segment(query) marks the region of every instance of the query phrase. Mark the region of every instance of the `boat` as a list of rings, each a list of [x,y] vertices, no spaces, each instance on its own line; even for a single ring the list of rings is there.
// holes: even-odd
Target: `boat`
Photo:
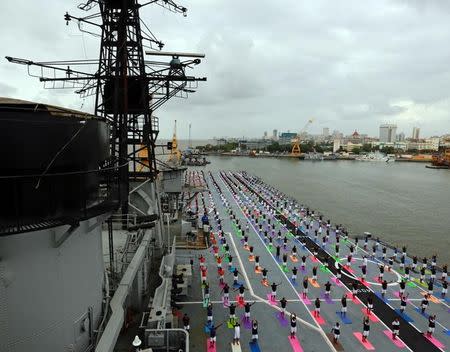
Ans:
[[[310,153],[305,153],[304,158],[305,160],[320,161],[324,160],[324,157],[322,153],[312,152],[308,152]]]
[[[437,154],[433,154],[432,159],[431,165],[426,165],[427,168],[442,169],[450,169],[450,148],[448,148]]]
[[[380,162],[387,162],[391,161],[391,159],[385,155],[381,153],[370,153],[366,154],[362,154],[356,157],[355,160],[357,161],[361,161]]]

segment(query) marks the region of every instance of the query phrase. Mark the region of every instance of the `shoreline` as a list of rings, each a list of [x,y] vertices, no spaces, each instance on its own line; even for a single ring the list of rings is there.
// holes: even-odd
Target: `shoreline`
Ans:
[[[282,155],[276,154],[258,154],[251,156],[248,154],[241,154],[225,152],[223,153],[212,152],[208,153],[203,154],[208,156],[231,157],[238,157],[259,158],[267,158],[290,159],[299,159],[305,161],[344,161],[361,161],[356,159],[356,157],[350,156],[352,157],[347,157],[329,158],[325,157],[324,159],[305,159],[303,154],[299,157],[295,157],[287,154],[286,155],[280,154]],[[398,162],[417,163],[430,163],[430,160],[418,159],[407,159],[397,158],[392,161]],[[382,162],[382,160],[378,161],[379,160],[368,160],[365,162]]]

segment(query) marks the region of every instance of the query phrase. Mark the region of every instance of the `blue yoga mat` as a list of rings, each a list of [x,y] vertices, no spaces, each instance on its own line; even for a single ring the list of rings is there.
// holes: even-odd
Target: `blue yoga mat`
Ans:
[[[336,313],[341,319],[344,324],[352,324],[351,318],[350,320],[347,316],[345,316],[341,315],[341,314],[340,310],[339,312],[336,312]]]
[[[249,342],[250,351],[253,352],[261,352],[260,348],[259,347],[258,342]]]
[[[421,308],[417,307],[416,309],[415,307],[416,312],[417,312],[421,315],[428,319],[429,318],[429,314],[425,312],[423,313],[421,312]]]

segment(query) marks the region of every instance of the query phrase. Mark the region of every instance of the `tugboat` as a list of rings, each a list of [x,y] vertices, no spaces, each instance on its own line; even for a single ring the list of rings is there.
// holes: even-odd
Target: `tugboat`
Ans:
[[[434,154],[432,157],[432,165],[426,165],[427,168],[440,169],[450,169],[450,148],[446,148],[442,153],[438,154]]]

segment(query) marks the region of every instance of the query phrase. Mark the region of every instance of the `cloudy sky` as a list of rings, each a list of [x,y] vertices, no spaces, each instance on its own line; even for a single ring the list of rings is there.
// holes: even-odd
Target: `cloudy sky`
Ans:
[[[189,8],[187,18],[165,11],[158,6],[148,7],[142,11],[142,17],[151,28],[154,34],[166,44],[164,50],[206,53],[207,57],[195,71],[198,76],[208,76],[208,82],[201,83],[198,91],[187,100],[171,100],[158,110],[162,137],[171,136],[174,119],[178,120],[180,138],[187,138],[188,124],[192,122],[192,138],[235,136],[257,137],[276,128],[280,131],[300,130],[309,118],[315,119],[308,132],[320,133],[324,127],[350,134],[353,130],[377,136],[380,123],[397,123],[399,131],[410,135],[414,126],[420,127],[424,136],[450,133],[450,0],[379,0],[375,1],[295,0],[190,0],[179,3]],[[98,57],[98,39],[79,32],[75,23],[66,26],[62,16],[66,10],[77,16],[83,13],[76,9],[77,0],[17,0],[0,2],[0,46],[1,54],[26,58],[38,61]],[[0,95],[40,101],[92,111],[92,99],[82,100],[70,90],[45,90],[37,79],[27,77],[25,66],[12,65],[3,60],[0,64]]]

